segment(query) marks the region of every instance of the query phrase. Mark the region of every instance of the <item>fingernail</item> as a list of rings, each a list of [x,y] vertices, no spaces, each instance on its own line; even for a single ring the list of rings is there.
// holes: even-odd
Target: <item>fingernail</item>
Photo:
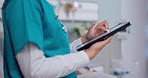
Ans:
[[[109,32],[111,31],[108,29],[103,29],[104,31]]]
[[[95,25],[96,28],[97,24],[97,22]]]
[[[108,30],[107,28],[107,32],[110,32],[109,28]]]

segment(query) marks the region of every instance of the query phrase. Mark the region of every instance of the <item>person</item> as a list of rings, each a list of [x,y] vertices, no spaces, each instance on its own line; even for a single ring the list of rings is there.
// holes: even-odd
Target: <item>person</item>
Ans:
[[[4,29],[4,78],[60,78],[58,77],[67,78],[77,78],[75,71],[76,70],[84,66],[99,53],[102,48],[111,41],[111,37],[104,41],[96,43],[89,48],[83,51],[77,52],[76,47],[79,43],[82,43],[87,41],[103,33],[108,30],[108,25],[107,21],[104,21],[100,23],[92,25],[90,29],[89,28],[89,32],[69,45],[67,33],[63,30],[63,25],[57,20],[56,15],[53,10],[52,5],[45,0],[5,0],[3,4],[2,11],[2,17]]]

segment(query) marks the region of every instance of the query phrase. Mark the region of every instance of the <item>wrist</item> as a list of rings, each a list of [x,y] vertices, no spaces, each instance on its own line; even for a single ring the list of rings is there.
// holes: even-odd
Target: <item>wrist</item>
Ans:
[[[95,57],[96,54],[95,51],[94,51],[87,49],[86,48],[85,52],[88,56],[90,61],[91,60]]]

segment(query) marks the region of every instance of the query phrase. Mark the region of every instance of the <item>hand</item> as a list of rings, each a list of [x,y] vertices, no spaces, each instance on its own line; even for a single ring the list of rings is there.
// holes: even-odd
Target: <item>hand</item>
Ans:
[[[94,24],[90,27],[87,34],[85,34],[82,38],[82,43],[86,42],[98,36],[99,35],[103,34],[104,32],[108,32],[108,30],[109,26],[108,28],[109,25],[107,21],[102,21],[104,22]]]
[[[111,41],[112,37],[110,37],[104,41],[98,42],[94,44],[89,48],[85,50],[85,51],[91,61],[101,50],[102,50],[105,45],[106,45]]]
[[[94,38],[95,37],[104,33],[104,32],[108,32],[108,26],[109,28],[108,24],[109,25],[107,21],[103,21],[103,22],[96,24],[92,25],[87,34],[82,37],[82,41],[83,43]],[[104,46],[110,42],[112,37],[110,37],[104,41],[100,42],[98,42],[94,44],[89,48],[85,50],[86,54],[88,55],[90,60],[94,58],[103,48]]]

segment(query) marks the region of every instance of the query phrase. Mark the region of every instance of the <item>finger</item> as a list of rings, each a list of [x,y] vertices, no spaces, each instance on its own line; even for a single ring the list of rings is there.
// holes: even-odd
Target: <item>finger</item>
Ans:
[[[104,27],[101,27],[103,28],[99,28],[102,30],[108,32],[110,32],[110,30]]]
[[[106,28],[108,29],[109,28],[109,24],[106,20],[102,22],[102,25]]]
[[[103,41],[95,43],[95,44],[103,47],[109,43],[111,42],[112,36],[107,39]]]
[[[96,24],[98,23],[94,24],[93,28],[95,29],[96,28],[98,24]]]
[[[102,31],[102,32],[106,31],[104,32],[109,32],[109,29],[105,28],[107,27],[101,26],[100,27],[96,27],[96,30],[100,32]]]
[[[97,22],[95,25],[94,23],[90,29],[94,31],[96,29],[97,25]]]
[[[107,21],[105,21],[98,23],[98,25],[96,27],[96,28],[103,27],[107,28],[108,30],[109,26],[109,25]]]
[[[110,41],[111,43],[112,36],[106,39],[106,40],[101,42],[102,45],[105,45],[109,43]]]

